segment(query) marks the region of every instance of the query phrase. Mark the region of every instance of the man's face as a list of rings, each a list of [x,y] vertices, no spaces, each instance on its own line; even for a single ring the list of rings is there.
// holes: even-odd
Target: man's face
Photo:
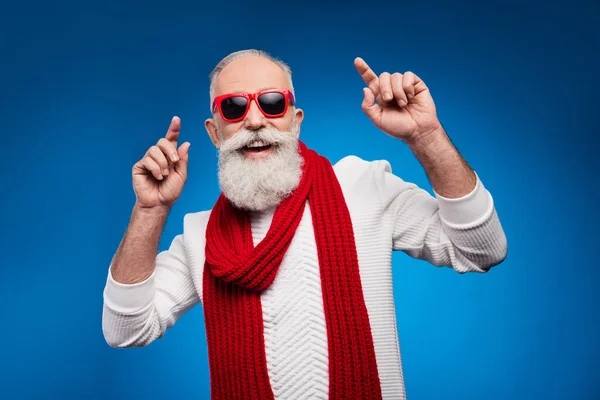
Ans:
[[[302,110],[288,105],[287,112],[280,117],[270,118],[264,115],[254,100],[250,104],[247,114],[241,121],[229,122],[223,119],[217,110],[214,117],[206,121],[206,127],[212,141],[219,150],[219,182],[223,193],[236,207],[249,210],[258,211],[276,206],[298,186],[302,173],[302,159],[298,151],[298,140],[300,125],[303,117]],[[215,90],[215,96],[232,93],[253,93],[269,89],[292,89],[284,71],[277,65],[263,58],[249,56],[234,61],[221,71],[217,79]]]
[[[254,93],[268,89],[291,89],[291,85],[284,71],[276,64],[262,57],[248,56],[234,61],[224,68],[219,75],[215,84],[215,96],[232,93]],[[241,122],[225,122],[217,110],[214,116],[206,121],[206,128],[215,146],[220,149],[221,142],[229,139],[242,129],[257,130],[267,127],[273,128],[281,132],[299,132],[303,117],[303,111],[290,105],[285,115],[277,118],[269,118],[263,115],[255,101],[251,101],[247,115]],[[250,157],[262,157],[267,156],[269,152],[262,154],[246,154]]]

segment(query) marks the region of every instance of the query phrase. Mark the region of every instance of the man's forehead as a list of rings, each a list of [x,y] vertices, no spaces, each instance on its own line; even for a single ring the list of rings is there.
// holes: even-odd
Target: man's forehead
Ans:
[[[234,61],[225,67],[218,76],[215,87],[215,95],[236,92],[254,92],[262,90],[280,88],[291,89],[289,81],[285,72],[281,67],[267,59],[260,57],[247,56]]]

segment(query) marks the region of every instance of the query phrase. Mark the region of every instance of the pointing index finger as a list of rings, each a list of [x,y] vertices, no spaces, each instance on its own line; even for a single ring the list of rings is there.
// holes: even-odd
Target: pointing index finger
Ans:
[[[172,120],[165,138],[170,141],[176,143],[178,139],[179,134],[181,125],[179,117],[175,116]]]
[[[374,94],[376,97],[379,93],[379,84],[377,75],[374,72],[362,58],[357,57],[354,62],[355,67],[362,78],[369,88]]]

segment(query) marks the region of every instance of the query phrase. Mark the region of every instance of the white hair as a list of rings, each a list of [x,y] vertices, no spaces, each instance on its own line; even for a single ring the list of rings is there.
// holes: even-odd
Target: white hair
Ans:
[[[256,49],[248,49],[244,50],[240,50],[229,54],[219,62],[210,74],[210,102],[211,112],[213,112],[212,106],[215,96],[215,89],[216,81],[221,71],[232,62],[243,57],[250,56],[262,57],[278,65],[285,73],[289,81],[291,91],[295,97],[295,93],[292,81],[292,71],[288,64],[277,58],[272,56],[265,51]]]
[[[223,142],[219,150],[219,182],[222,192],[231,202],[237,208],[253,211],[262,211],[276,206],[296,189],[301,179],[303,160],[298,148],[299,143],[296,129],[293,125],[290,132],[281,132],[271,126],[267,126],[255,131],[243,129],[227,140]],[[264,158],[253,159],[244,155],[242,149],[246,146],[258,140],[271,145],[273,153]]]

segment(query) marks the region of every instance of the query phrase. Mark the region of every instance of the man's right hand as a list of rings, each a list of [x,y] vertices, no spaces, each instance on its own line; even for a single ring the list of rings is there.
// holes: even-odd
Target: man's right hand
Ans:
[[[142,159],[135,164],[132,171],[133,186],[136,196],[136,206],[145,209],[160,211],[168,211],[179,197],[187,178],[188,154],[190,143],[185,141],[178,149],[177,144],[181,126],[179,117],[174,117],[165,136],[158,141],[156,145],[151,146]]]

